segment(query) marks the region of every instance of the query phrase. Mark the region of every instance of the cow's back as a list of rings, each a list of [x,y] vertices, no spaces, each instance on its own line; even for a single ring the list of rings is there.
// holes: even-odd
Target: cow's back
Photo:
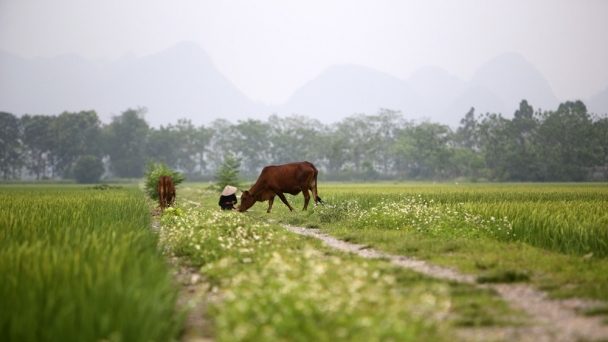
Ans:
[[[287,164],[275,166],[267,166],[263,169],[257,182],[261,188],[271,190],[278,190],[290,193],[303,190],[299,187],[308,178],[311,173],[313,174],[317,173],[317,170],[311,162],[295,162]]]

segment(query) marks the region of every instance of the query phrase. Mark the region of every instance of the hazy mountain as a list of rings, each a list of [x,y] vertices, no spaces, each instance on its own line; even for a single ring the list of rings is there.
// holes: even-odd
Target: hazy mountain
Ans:
[[[413,86],[419,98],[424,105],[424,109],[431,115],[434,113],[443,113],[450,105],[454,101],[463,94],[467,87],[467,83],[455,76],[450,74],[440,67],[428,66],[417,69],[406,81]]]
[[[178,118],[188,118],[198,125],[209,122],[217,118],[225,118],[233,121],[264,115],[268,110],[250,100],[217,70],[206,53],[197,44],[184,42],[161,52],[139,59],[129,55],[104,67],[96,67],[79,56],[68,54],[48,59],[38,58],[31,61],[24,60],[10,53],[0,52],[0,110],[19,114],[58,114],[64,111],[96,110],[102,121],[109,122],[111,115],[118,115],[127,108],[147,107],[146,120],[153,125],[175,123]]]
[[[500,97],[509,112],[502,114],[507,114],[512,116],[513,112],[518,108],[522,99],[526,99],[535,108],[541,108],[545,110],[551,110],[557,108],[559,102],[550,87],[547,81],[537,69],[520,55],[515,53],[507,53],[493,59],[482,65],[474,75],[469,83],[475,86],[482,86]]]
[[[207,123],[218,118],[224,118],[233,121],[259,116],[265,110],[259,105],[250,100],[219,72],[205,52],[194,43],[181,43],[165,51],[119,66],[115,66],[105,84],[106,88],[101,90],[101,94],[119,110],[129,107],[144,106],[148,108],[149,112],[146,117],[151,123],[163,123],[174,122],[179,118],[190,118],[196,124]]]
[[[535,108],[554,109],[559,103],[544,77],[528,62],[519,55],[510,53],[498,57],[486,63],[476,72],[471,81],[466,82],[438,67],[425,67],[419,69],[406,81],[369,68],[354,66],[333,66],[297,90],[287,103],[277,109],[280,114],[287,114],[291,111],[325,121],[330,117],[337,121],[353,113],[375,114],[380,107],[401,111],[407,119],[416,119],[427,118],[432,121],[444,123],[455,127],[472,106],[477,114],[489,112],[501,113],[506,117],[511,117],[524,98]]]
[[[518,54],[511,53],[499,56],[480,67],[470,81],[466,82],[438,67],[421,67],[406,80],[369,68],[355,65],[338,65],[330,67],[295,91],[285,105],[265,106],[250,100],[216,69],[209,57],[197,44],[185,42],[140,59],[131,54],[104,66],[95,65],[74,54],[66,54],[51,58],[24,59],[10,53],[0,51],[0,110],[18,114],[58,114],[64,111],[96,110],[104,123],[128,108],[148,107],[146,119],[154,126],[176,122],[178,118],[189,118],[197,125],[206,124],[218,118],[224,118],[233,122],[249,118],[265,120],[272,112],[282,116],[300,114],[328,123],[336,122],[355,113],[375,114],[382,108],[401,111],[406,119],[426,118],[455,127],[472,106],[477,113],[495,112],[511,118],[522,99],[526,99],[534,108],[555,109],[559,103],[545,79],[535,67]],[[608,88],[585,102],[591,112],[606,113],[608,108]]]
[[[290,114],[294,113],[318,119],[323,122],[334,122],[353,114],[358,113],[375,114],[381,108],[400,110],[407,116],[417,113],[421,108],[417,94],[407,82],[385,73],[380,72],[370,68],[352,65],[331,66],[317,77],[296,90],[286,104],[276,107],[276,113],[281,114]]]

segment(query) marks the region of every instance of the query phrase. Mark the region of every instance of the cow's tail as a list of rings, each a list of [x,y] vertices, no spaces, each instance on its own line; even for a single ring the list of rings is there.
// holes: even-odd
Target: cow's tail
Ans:
[[[310,186],[311,188],[313,193],[313,197],[316,203],[320,203],[324,205],[325,204],[322,199],[318,196],[317,183],[317,179],[318,171],[315,167],[313,177]]]

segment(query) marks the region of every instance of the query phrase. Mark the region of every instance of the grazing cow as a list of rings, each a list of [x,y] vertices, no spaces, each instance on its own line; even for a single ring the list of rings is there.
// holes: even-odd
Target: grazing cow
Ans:
[[[296,195],[302,191],[305,199],[303,210],[306,210],[310,199],[309,191],[311,189],[315,202],[323,203],[317,192],[317,179],[318,171],[312,163],[305,161],[275,166],[266,166],[262,171],[256,183],[248,190],[242,192],[241,199],[241,204],[238,209],[241,212],[245,212],[257,202],[269,201],[269,205],[267,213],[271,212],[275,195],[279,197],[292,212],[294,210],[285,197],[284,193]]]
[[[172,205],[175,199],[176,195],[175,187],[173,182],[169,176],[161,176],[158,181],[158,192],[160,205],[161,209],[161,213],[164,213],[165,207],[173,206]]]

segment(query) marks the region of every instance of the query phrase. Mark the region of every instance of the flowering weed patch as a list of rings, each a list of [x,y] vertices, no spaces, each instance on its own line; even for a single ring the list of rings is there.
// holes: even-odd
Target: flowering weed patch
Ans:
[[[268,224],[259,224],[253,221],[248,217],[237,212],[213,210],[201,210],[191,206],[183,210],[177,207],[182,214],[178,216],[174,215],[163,215],[160,221],[162,228],[160,234],[160,244],[176,255],[188,257],[191,265],[202,266],[219,260],[223,258],[232,258],[243,263],[251,263],[254,258],[260,257],[263,247],[275,242],[273,232],[268,229]]]
[[[368,209],[362,209],[357,200],[350,200],[338,205],[329,205],[317,209],[321,222],[335,222],[341,219],[343,224],[351,228],[360,229],[392,229],[418,233],[429,236],[460,237],[477,237],[484,234],[488,234],[507,241],[513,237],[512,227],[507,217],[498,220],[492,216],[488,219],[484,219],[481,215],[472,214],[466,211],[462,204],[447,205],[437,203],[433,200],[427,200],[419,196],[399,198],[395,200],[383,199],[375,206]]]
[[[442,283],[416,280],[406,285],[397,281],[394,267],[378,261],[373,262],[325,251],[319,243],[295,235],[274,224],[269,224],[254,215],[192,207],[183,209],[182,216],[162,216],[160,233],[161,243],[169,252],[186,257],[192,264],[201,266],[201,274],[221,295],[221,300],[212,304],[209,312],[215,323],[217,341],[387,341],[449,340],[446,336],[449,323],[444,319],[451,308],[449,287]]]

